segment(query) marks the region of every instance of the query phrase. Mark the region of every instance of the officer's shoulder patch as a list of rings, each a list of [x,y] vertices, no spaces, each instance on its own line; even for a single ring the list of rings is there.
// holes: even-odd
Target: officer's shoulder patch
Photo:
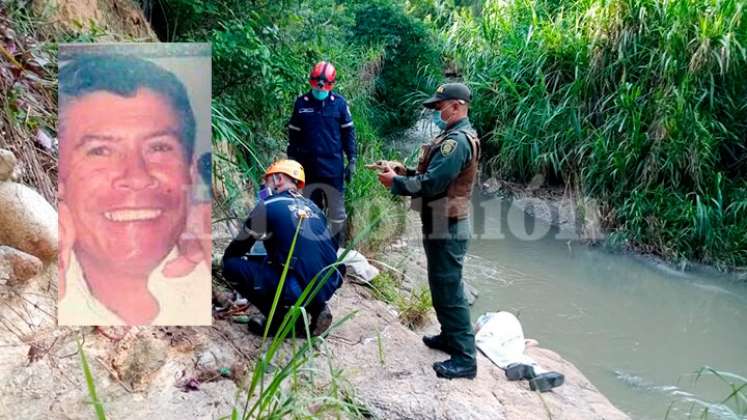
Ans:
[[[441,154],[445,157],[450,155],[456,149],[457,143],[455,140],[451,139],[447,139],[441,143],[440,150]]]

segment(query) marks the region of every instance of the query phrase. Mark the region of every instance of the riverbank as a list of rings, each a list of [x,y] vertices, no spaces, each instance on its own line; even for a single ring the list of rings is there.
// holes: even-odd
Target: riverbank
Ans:
[[[52,261],[43,272],[24,282],[9,283],[0,288],[0,321],[0,379],[0,413],[13,413],[16,418],[88,419],[93,411],[78,348],[79,341],[90,366],[97,393],[109,418],[214,418],[229,415],[241,397],[244,382],[267,349],[261,339],[248,333],[245,326],[216,315],[211,327],[60,328],[55,325],[57,265]],[[427,322],[414,332],[403,325],[394,307],[376,299],[371,289],[348,280],[330,303],[336,320],[351,317],[320,342],[299,369],[294,379],[281,383],[282,393],[298,402],[301,411],[313,417],[323,416],[322,407],[334,416],[351,414],[320,405],[314,399],[331,395],[333,387],[344,388],[345,399],[356,405],[360,417],[385,418],[466,418],[506,419],[543,418],[579,419],[628,418],[610,404],[578,369],[550,350],[535,346],[527,350],[543,367],[564,373],[566,384],[541,396],[529,390],[527,382],[511,382],[483,356],[478,356],[479,373],[475,381],[437,379],[429,366],[446,355],[426,348],[420,341],[421,334],[436,332],[432,314],[426,317]],[[290,340],[283,344],[269,371],[282,370],[302,341]],[[218,233],[214,242],[214,254],[221,255],[227,243],[227,223],[216,223]],[[377,258],[386,259],[405,249],[420,254],[407,260],[422,265],[422,249],[411,245],[382,253]],[[425,273],[407,270],[415,282],[423,283]],[[411,212],[406,232],[415,232],[418,225]],[[214,290],[219,293],[220,271],[214,266]]]
[[[54,319],[44,313],[54,314],[54,295],[49,289],[57,268],[52,264],[46,273],[36,277],[14,293],[2,296],[7,304],[0,307],[0,319],[11,320],[16,313],[29,313],[31,324],[19,318],[13,328],[23,330],[25,334],[15,335],[0,329],[0,345],[3,349],[0,361],[0,411],[22,418],[89,419],[93,412],[76,348],[75,338],[81,338],[99,394],[109,418],[158,418],[162,419],[211,418],[229,415],[243,372],[255,362],[261,351],[260,339],[247,333],[245,326],[217,319],[212,327],[104,329],[103,335],[91,328],[73,329],[55,327]],[[393,308],[372,298],[370,290],[348,282],[330,302],[336,319],[352,313],[352,317],[321,343],[320,354],[304,368],[305,373],[317,372],[313,383],[322,388],[329,385],[329,364],[339,371],[351,397],[373,418],[448,419],[462,418],[509,419],[627,419],[577,369],[553,351],[532,346],[527,352],[542,365],[566,374],[566,384],[542,396],[530,391],[526,382],[508,382],[502,372],[481,355],[476,381],[436,379],[430,366],[433,362],[445,358],[443,354],[426,348],[420,341],[420,334],[434,328],[433,323],[415,333],[401,325]],[[220,368],[229,368],[225,376],[214,373]],[[307,395],[298,395],[298,399],[313,398],[313,390]],[[287,341],[283,355],[294,345]]]
[[[481,184],[481,192],[484,198],[496,198],[509,200],[513,206],[530,216],[559,229],[570,239],[592,246],[601,246],[610,251],[630,255],[642,262],[663,271],[673,273],[691,273],[725,277],[737,281],[747,281],[747,267],[734,267],[726,271],[720,270],[716,266],[687,260],[676,262],[667,259],[657,254],[655,249],[628,241],[620,242],[610,238],[610,216],[607,209],[602,208],[594,198],[585,197],[572,188],[565,186],[544,186],[542,177],[537,177],[528,183],[511,182],[488,176]]]

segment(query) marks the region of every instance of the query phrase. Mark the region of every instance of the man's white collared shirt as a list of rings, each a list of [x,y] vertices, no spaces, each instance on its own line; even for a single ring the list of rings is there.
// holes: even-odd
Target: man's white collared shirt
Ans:
[[[183,277],[167,278],[162,273],[164,265],[178,255],[176,247],[169,254],[149,275],[147,288],[159,304],[160,311],[149,325],[212,325],[211,304],[212,295],[211,272],[204,262],[200,262],[190,273]],[[58,325],[83,326],[120,326],[128,324],[93,296],[84,277],[82,268],[71,251],[70,262],[65,276],[66,286],[65,294],[58,303]]]

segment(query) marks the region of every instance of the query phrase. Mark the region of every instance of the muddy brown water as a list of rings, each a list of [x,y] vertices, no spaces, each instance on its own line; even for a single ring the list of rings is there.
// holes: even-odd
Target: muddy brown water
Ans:
[[[732,391],[714,376],[706,376],[694,383],[694,372],[705,365],[747,377],[747,284],[722,275],[699,273],[684,273],[639,256],[612,253],[598,247],[591,247],[572,241],[574,234],[532,218],[506,200],[490,199],[482,203],[486,218],[482,235],[471,241],[464,275],[481,293],[471,310],[474,318],[487,311],[508,310],[518,315],[527,337],[538,339],[541,345],[554,350],[573,363],[618,407],[635,419],[664,419],[671,405],[670,419],[686,418],[691,405],[684,402],[687,398],[716,399],[725,397]],[[712,412],[710,418],[728,418]]]

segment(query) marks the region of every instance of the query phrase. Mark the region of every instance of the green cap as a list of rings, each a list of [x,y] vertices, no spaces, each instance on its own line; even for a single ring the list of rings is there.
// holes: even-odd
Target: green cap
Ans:
[[[454,99],[461,100],[469,103],[471,99],[471,93],[469,89],[465,84],[459,83],[447,83],[439,86],[433,96],[424,102],[423,106],[427,108],[434,108],[436,103],[446,100]]]

